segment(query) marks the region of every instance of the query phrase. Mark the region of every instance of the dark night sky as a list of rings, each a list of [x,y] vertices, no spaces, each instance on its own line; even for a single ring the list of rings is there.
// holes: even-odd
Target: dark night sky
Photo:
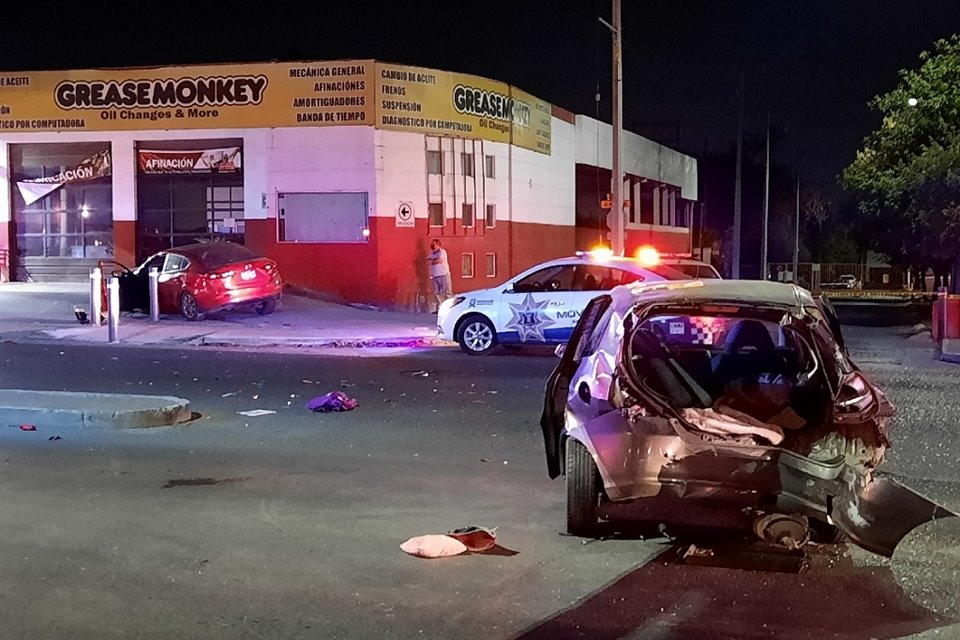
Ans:
[[[695,155],[732,145],[736,134],[738,74],[746,73],[746,128],[762,130],[768,109],[774,124],[786,128],[778,159],[822,180],[834,175],[853,157],[864,135],[878,124],[878,115],[867,110],[867,100],[894,87],[899,69],[916,65],[918,54],[938,38],[960,31],[960,0],[623,0],[625,126]],[[611,0],[471,3],[444,2],[374,3],[357,0],[350,2],[147,3],[122,2],[117,10],[102,9],[107,3],[78,3],[78,8],[32,17],[29,2],[4,11],[6,28],[0,42],[0,69],[17,70],[305,59],[372,58],[471,73],[506,81],[569,110],[594,116],[598,109],[593,97],[600,86],[599,118],[610,121],[610,35],[596,17],[610,18]]]

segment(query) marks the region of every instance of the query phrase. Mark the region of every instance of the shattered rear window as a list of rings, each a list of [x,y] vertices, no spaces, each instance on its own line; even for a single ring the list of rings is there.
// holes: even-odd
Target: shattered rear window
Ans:
[[[628,337],[628,353],[635,380],[666,399],[674,408],[707,408],[722,402],[736,404],[766,418],[768,412],[753,405],[783,403],[804,375],[814,370],[816,361],[807,343],[793,329],[768,320],[747,317],[665,314],[646,318]],[[731,400],[732,396],[749,396],[744,402]]]

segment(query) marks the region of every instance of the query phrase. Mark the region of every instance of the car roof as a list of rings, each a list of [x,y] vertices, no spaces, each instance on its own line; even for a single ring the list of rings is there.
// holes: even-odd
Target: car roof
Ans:
[[[707,302],[750,304],[763,304],[784,307],[796,315],[803,314],[802,308],[815,305],[814,298],[810,292],[798,286],[791,284],[759,280],[733,280],[708,279],[700,280],[636,283],[618,286],[611,291],[615,308],[622,313],[637,304],[661,302],[685,302],[696,304]]]
[[[588,255],[575,255],[547,261],[534,265],[522,272],[524,274],[543,268],[554,266],[559,266],[581,264],[589,264],[604,267],[615,267],[635,273],[643,275],[647,275],[651,273],[650,269],[644,268],[637,260],[627,257],[613,256],[601,258],[595,257]]]

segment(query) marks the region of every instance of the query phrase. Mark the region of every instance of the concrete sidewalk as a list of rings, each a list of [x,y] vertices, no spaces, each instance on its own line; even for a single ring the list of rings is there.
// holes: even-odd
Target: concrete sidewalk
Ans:
[[[407,347],[451,344],[436,337],[435,315],[379,310],[371,307],[337,304],[299,295],[285,294],[277,311],[265,317],[246,309],[211,315],[199,322],[190,322],[177,315],[161,315],[159,323],[152,322],[147,314],[122,313],[118,333],[120,345],[187,346],[298,347],[354,348],[363,347]],[[90,312],[86,283],[0,283],[0,339],[108,344],[108,326],[80,325],[72,312],[76,305]]]
[[[239,347],[264,349],[293,347],[339,349],[346,355],[359,348],[374,351],[449,344],[436,337],[436,315],[384,311],[327,302],[299,295],[285,294],[276,312],[264,317],[249,309],[211,315],[199,322],[190,322],[178,315],[162,315],[156,324],[145,314],[127,313],[121,314],[117,346],[194,347]],[[0,415],[4,426],[15,427],[22,425],[60,429],[101,427],[136,428],[179,424],[192,418],[188,400],[162,396],[57,392],[0,389]],[[4,283],[0,285],[0,342],[46,342],[110,345],[108,326],[80,325],[73,311],[78,306],[89,312],[88,283]]]
[[[20,428],[25,431],[48,428],[64,429],[111,428],[142,428],[174,425],[192,419],[189,400],[170,396],[152,396],[133,394],[116,394],[0,389],[0,414],[3,426]]]

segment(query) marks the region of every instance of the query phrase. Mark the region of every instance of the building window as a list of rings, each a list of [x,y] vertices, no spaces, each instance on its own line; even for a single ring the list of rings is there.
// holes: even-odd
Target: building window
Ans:
[[[474,253],[463,253],[461,259],[461,278],[474,278]]]
[[[443,203],[428,203],[428,217],[430,226],[443,226],[445,221],[444,211],[444,207]]]
[[[16,236],[16,253],[21,258],[105,258],[113,257],[112,166],[110,144],[106,142],[84,143],[10,144],[10,162],[12,221]],[[18,270],[17,279],[26,279],[30,275]]]
[[[474,227],[474,205],[464,203],[462,206],[462,225],[465,227]]]
[[[440,151],[426,151],[427,169],[428,174],[433,175],[442,175],[443,171],[442,162],[442,155]]]
[[[496,177],[495,172],[495,157],[491,155],[485,155],[485,176],[488,178],[493,179]]]
[[[485,226],[488,228],[492,228],[496,226],[496,208],[494,204],[487,204],[485,210]]]
[[[486,277],[491,278],[496,277],[497,274],[496,269],[496,253],[486,253]]]
[[[461,153],[462,167],[462,174],[465,176],[474,176],[474,157],[472,153]]]
[[[676,226],[681,227],[687,227],[689,222],[691,219],[692,201],[680,200],[680,206],[677,210]]]
[[[365,243],[369,240],[365,233],[368,229],[368,193],[281,193],[278,197],[279,208],[278,237],[279,242],[338,243]]]

